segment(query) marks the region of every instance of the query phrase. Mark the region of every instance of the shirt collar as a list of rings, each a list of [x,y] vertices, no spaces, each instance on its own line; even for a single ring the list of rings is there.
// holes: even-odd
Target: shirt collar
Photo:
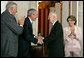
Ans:
[[[33,22],[30,17],[28,17],[31,23],[33,23]]]
[[[53,26],[57,21],[57,20],[52,24]]]

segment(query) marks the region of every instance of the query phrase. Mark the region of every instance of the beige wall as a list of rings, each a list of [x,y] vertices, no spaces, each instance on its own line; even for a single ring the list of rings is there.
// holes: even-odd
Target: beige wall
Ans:
[[[1,1],[1,13],[3,13],[4,12],[6,8],[5,8],[7,3],[9,2],[7,1],[3,2],[5,1]]]

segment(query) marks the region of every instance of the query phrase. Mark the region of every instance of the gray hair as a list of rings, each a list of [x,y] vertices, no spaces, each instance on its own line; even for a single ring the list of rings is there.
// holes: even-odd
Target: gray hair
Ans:
[[[12,2],[8,2],[6,6],[7,11],[8,10],[13,6],[18,5],[16,3]]]
[[[37,10],[36,9],[32,9],[34,8],[30,9],[27,11],[27,14],[28,18],[31,14],[35,14],[33,13]]]

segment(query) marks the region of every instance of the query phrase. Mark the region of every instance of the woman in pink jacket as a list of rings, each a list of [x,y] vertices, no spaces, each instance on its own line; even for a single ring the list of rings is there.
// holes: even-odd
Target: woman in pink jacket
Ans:
[[[68,17],[67,20],[67,21],[69,25],[69,27],[65,27],[64,30],[64,34],[65,48],[65,57],[80,57],[81,46],[80,45],[80,41],[82,38],[81,39],[82,35],[81,37],[82,33],[81,28],[76,26],[75,26],[77,21],[75,17],[76,16],[72,16],[72,15]]]

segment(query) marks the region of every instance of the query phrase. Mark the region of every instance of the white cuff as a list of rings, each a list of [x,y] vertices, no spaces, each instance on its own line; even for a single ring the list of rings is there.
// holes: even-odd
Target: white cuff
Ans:
[[[41,38],[44,39],[44,38],[45,37]]]
[[[23,25],[19,25],[22,27],[23,27]]]
[[[36,38],[36,36],[33,37]]]

